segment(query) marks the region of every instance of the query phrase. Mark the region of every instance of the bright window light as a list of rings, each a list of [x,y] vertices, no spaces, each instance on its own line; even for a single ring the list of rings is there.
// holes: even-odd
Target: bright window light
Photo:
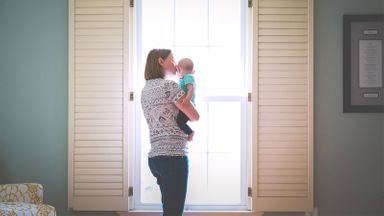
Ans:
[[[172,50],[176,61],[185,57],[191,58],[195,62],[196,96],[196,106],[200,114],[200,121],[188,124],[195,130],[194,141],[188,144],[190,165],[186,209],[199,210],[245,210],[247,206],[247,189],[248,185],[247,162],[246,94],[248,85],[245,63],[245,37],[246,5],[244,0],[142,0],[137,2],[136,13],[136,61],[137,92],[140,92],[144,84],[143,74],[146,56],[152,48],[168,48]],[[148,131],[138,99],[137,106],[136,124],[137,136],[134,148],[136,152],[134,186],[134,209],[161,209],[161,201],[159,188],[148,167],[147,160],[147,154],[150,148]]]

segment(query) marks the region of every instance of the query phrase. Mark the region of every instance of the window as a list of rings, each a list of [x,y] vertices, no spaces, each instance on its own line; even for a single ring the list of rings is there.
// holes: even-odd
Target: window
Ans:
[[[189,143],[190,171],[186,205],[186,209],[217,209],[242,210],[247,209],[247,190],[248,186],[247,165],[247,118],[246,114],[247,108],[246,96],[248,91],[247,82],[246,59],[245,55],[247,10],[245,1],[233,0],[196,0],[192,1],[184,0],[143,0],[136,3],[136,46],[137,66],[135,70],[138,84],[135,92],[140,92],[144,84],[143,73],[147,53],[154,48],[171,48],[176,60],[185,57],[191,58],[195,64],[195,77],[197,82],[196,105],[201,117],[199,121],[190,125],[196,131],[193,143]],[[147,128],[140,106],[140,100],[136,100],[136,132],[135,161],[141,163],[135,165],[134,188],[134,209],[160,209],[160,194],[158,186],[147,165],[147,153],[150,147]]]
[[[135,1],[135,6],[131,8],[129,0],[69,0],[69,47],[68,138],[68,208],[78,211],[117,211],[124,215],[147,215],[146,211],[126,212],[130,209],[160,209],[157,186],[148,171],[146,160],[148,137],[143,130],[135,132],[135,128],[147,128],[141,117],[141,107],[136,102],[140,95],[135,95],[136,100],[130,100],[130,91],[140,92],[143,82],[142,66],[148,51],[154,47],[172,48],[177,59],[188,55],[196,62],[197,104],[202,116],[201,120],[192,126],[196,131],[196,141],[190,144],[191,161],[200,163],[191,164],[187,209],[201,209],[201,215],[211,215],[207,210],[214,215],[226,215],[213,210],[246,209],[246,200],[250,200],[251,215],[257,212],[309,212],[313,210],[313,0],[253,0],[253,7],[248,9],[245,5],[246,0],[190,0],[191,4],[185,0],[149,0]],[[245,94],[251,91],[252,101],[247,103]],[[134,187],[134,201],[129,192],[130,186]],[[252,195],[249,199],[246,192],[251,185]],[[224,117],[228,124],[218,124]],[[235,215],[246,215],[250,212],[242,212]],[[141,180],[149,187],[140,185]]]

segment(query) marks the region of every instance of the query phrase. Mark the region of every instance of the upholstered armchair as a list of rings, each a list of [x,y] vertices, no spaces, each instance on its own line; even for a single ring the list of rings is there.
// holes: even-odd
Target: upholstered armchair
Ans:
[[[43,203],[43,187],[41,184],[31,183],[26,183],[22,184],[10,184],[0,185],[0,216],[22,216],[26,215],[37,216],[56,216],[56,211],[54,207]]]

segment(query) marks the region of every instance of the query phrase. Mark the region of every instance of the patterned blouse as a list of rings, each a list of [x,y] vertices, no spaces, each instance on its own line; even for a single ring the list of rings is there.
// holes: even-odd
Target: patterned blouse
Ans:
[[[176,120],[179,110],[174,103],[185,94],[175,81],[160,79],[153,79],[151,80],[147,80],[141,95],[141,103],[144,115],[149,128],[150,140],[151,148],[148,154],[148,157],[163,156],[183,156],[187,154],[187,136],[179,127],[176,122]]]

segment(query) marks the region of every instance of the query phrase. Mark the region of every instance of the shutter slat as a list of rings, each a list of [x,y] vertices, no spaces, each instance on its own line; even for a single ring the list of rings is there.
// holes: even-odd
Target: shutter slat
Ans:
[[[123,167],[121,162],[116,162],[104,161],[100,162],[96,161],[89,162],[85,161],[79,162],[79,161],[74,163],[74,168],[119,168],[121,169]]]
[[[86,77],[93,78],[107,77],[112,78],[121,77],[122,75],[122,71],[116,70],[78,70],[75,76],[76,76],[76,78]]]
[[[98,99],[94,99],[92,98],[90,99],[79,98],[75,100],[76,104],[77,105],[81,106],[82,105],[122,105],[123,102],[121,98],[115,99],[116,98]]]
[[[85,169],[76,169],[76,171],[75,173],[79,175],[122,175],[122,170],[120,169],[95,169],[87,168]]]
[[[304,75],[302,78],[260,78],[259,80],[259,84],[262,85],[306,85],[307,81],[307,79]]]
[[[76,120],[75,123],[76,126],[122,126],[122,120],[118,120],[108,119],[106,120]]]
[[[306,197],[307,195],[307,190],[299,191],[301,190],[287,191],[267,191],[261,190],[260,192],[260,196],[263,197]]]
[[[75,35],[78,36],[90,36],[94,35],[101,36],[107,35],[109,36],[118,35],[122,35],[123,31],[121,28],[108,29],[104,29],[100,28],[101,29],[78,29],[75,31]]]
[[[303,134],[307,133],[307,128],[305,127],[263,127],[259,129],[259,133],[262,134]],[[274,115],[277,113],[269,113],[268,114]],[[289,113],[289,115],[293,115],[296,113]]]
[[[261,155],[260,157],[260,161],[263,162],[302,162],[307,160],[307,159],[306,155]],[[284,175],[282,174],[289,175],[293,175],[294,172],[291,170],[284,170],[280,171],[272,170],[266,170],[264,173],[261,169],[260,171],[260,175]],[[301,171],[296,171],[301,173],[303,172]]]
[[[298,15],[306,15],[307,13],[307,9],[305,8],[289,8],[271,7],[266,7],[264,8],[260,8],[259,13],[260,14],[265,15],[269,14],[270,15],[277,15],[275,14],[282,15],[287,15],[291,14]]]
[[[77,125],[76,130],[79,134],[86,133],[107,133],[105,132],[112,133],[122,133],[123,131],[123,129],[121,127],[117,126],[102,126],[104,127],[96,126],[78,126]]]
[[[304,155],[307,153],[307,149],[303,148],[288,148],[290,149],[282,148],[273,148],[267,149],[263,148],[265,149],[260,149],[260,155]],[[281,139],[282,142],[283,141],[294,141],[297,139]],[[301,137],[296,141],[306,141],[306,138]],[[271,138],[273,139],[269,139],[269,141],[279,141],[280,139],[275,139]]]
[[[280,99],[260,99],[259,102],[260,105],[263,106],[306,106],[308,102],[304,99],[284,99],[286,100]]]
[[[265,50],[269,51],[278,50],[286,50],[290,51],[299,50],[307,50],[308,46],[306,43],[260,43],[259,46],[259,50],[263,51]]]
[[[96,71],[118,71],[122,74],[123,64],[76,64],[75,66],[77,70]]]
[[[88,7],[122,7],[123,5],[123,0],[76,0],[75,3],[75,8]]]
[[[86,85],[85,84],[83,85],[76,85],[76,90],[79,91],[111,91],[115,92],[116,91],[120,91],[120,93],[123,89],[123,86],[121,85],[109,85],[105,84],[105,85],[90,84]]]
[[[298,7],[307,8],[307,0],[260,0],[259,3],[259,7],[261,8],[266,7],[270,8],[271,7],[278,7],[287,8]]]
[[[282,141],[264,141],[259,144],[260,149],[268,149],[273,148],[282,149],[299,148],[306,148],[307,142],[305,141],[288,141],[286,140]]]
[[[305,162],[299,163],[301,162],[259,162],[259,168],[262,169],[306,169],[307,167],[307,163]],[[279,180],[280,182],[277,183],[295,183],[293,182],[286,182]],[[266,181],[262,182],[265,183],[269,183]],[[304,183],[302,182],[295,182],[298,183]],[[276,183],[278,182],[273,182]]]
[[[307,134],[281,134],[275,133],[277,134],[260,134],[259,137],[260,137],[259,140],[262,141],[299,141],[307,141],[308,139]],[[291,122],[291,124],[293,124],[292,121],[287,121],[286,121],[288,125],[289,123],[287,122]],[[289,154],[289,151],[287,151],[287,154]],[[282,120],[281,122],[283,122]],[[262,153],[261,151],[260,153]]]
[[[301,113],[278,113],[280,114],[272,113],[260,113],[259,118],[259,119],[270,120],[306,120],[307,118],[307,113],[303,113],[305,112]]]
[[[306,22],[307,20],[307,16],[305,15],[259,15],[259,21],[264,22],[274,22],[278,21],[279,22]]]
[[[83,92],[79,91],[77,92],[76,93],[78,98],[121,98],[123,97],[122,92]],[[119,114],[119,115],[121,119],[121,114]]]
[[[307,89],[307,85],[260,85],[259,90],[260,88],[260,92],[266,92],[264,91],[271,92],[279,92],[296,91],[302,92],[305,91]]]
[[[279,184],[283,183],[292,184],[299,184],[299,183],[303,184],[307,184],[307,179],[305,175],[301,176],[261,176],[259,180],[261,184],[266,182],[269,183],[274,183]]]
[[[308,69],[308,65],[304,64],[295,64],[289,63],[291,64],[259,64],[259,68],[261,71],[266,70],[271,70],[288,71],[305,71]]]
[[[77,162],[121,162],[122,160],[122,155],[118,154],[106,154],[104,155],[75,155],[74,157],[74,161]],[[105,176],[105,178],[108,178],[108,176]],[[104,178],[103,176],[102,178]]]
[[[109,113],[91,113],[85,112],[87,113],[78,113],[75,118],[76,119],[86,120],[93,119],[100,120],[107,119],[118,120],[122,119],[123,116],[122,113],[117,113],[113,112]]]
[[[76,8],[75,13],[78,15],[88,15],[105,14],[123,14],[123,8],[120,6],[116,6],[118,7],[88,7]]]
[[[307,73],[304,71],[288,71],[290,70],[282,71],[260,70],[259,73],[259,77],[262,78],[302,78],[307,76]]]
[[[307,112],[307,107],[303,106],[286,106],[282,107],[270,106],[260,106],[259,109],[260,113],[298,113]]]
[[[89,106],[76,106],[75,108],[76,112],[80,113],[81,112],[97,113],[104,112],[109,112],[107,113],[114,112],[121,112],[123,111],[122,106],[93,106],[87,105]]]
[[[117,77],[108,77],[104,78],[94,77],[89,77],[85,78],[77,77],[77,81],[76,85],[96,84],[118,84],[122,85],[123,84],[122,80]]]
[[[308,54],[309,53],[305,50],[301,51],[283,50],[263,50],[259,52],[259,56],[262,57],[289,57],[293,56],[300,57],[306,57]]]
[[[271,43],[269,42],[282,43],[286,43],[290,42],[295,43],[304,43],[308,41],[307,36],[295,36],[289,35],[277,36],[271,35],[273,36],[267,35],[268,36],[262,35],[260,36],[259,37],[259,41],[262,42]]]
[[[76,44],[77,46],[76,45],[77,50],[89,50],[93,51],[102,49],[105,50],[112,50],[121,49],[122,43],[120,42],[109,41],[101,42],[92,42],[91,40],[87,42],[80,42]],[[92,38],[94,38],[90,36],[85,36],[85,38],[87,37],[91,39]]]
[[[76,56],[79,57],[86,57],[103,56],[103,57],[110,56],[120,56],[123,54],[123,50],[121,49],[111,49],[109,48],[108,50],[104,49],[77,49],[76,52]]]
[[[93,196],[91,197],[100,196],[105,197],[105,196],[109,197],[110,196],[122,196],[123,194],[121,189],[117,190],[111,190],[113,189],[105,190],[94,190],[96,189],[91,190],[87,190],[77,189],[75,194],[78,196]]]
[[[123,189],[123,184],[121,183],[75,183],[74,187],[77,189]]]
[[[78,133],[77,135],[76,133],[75,139],[76,141],[83,140],[96,140],[96,141],[100,140],[117,141],[122,140],[123,135],[122,133],[110,134],[112,133],[104,134],[98,133],[88,134]],[[123,152],[122,151],[122,149],[119,149],[119,153]],[[105,153],[107,153],[106,151]]]
[[[107,15],[103,14],[104,15],[75,15],[75,21],[103,21],[101,22],[110,21],[122,21],[123,19],[123,15],[117,14],[109,15],[108,13]]]
[[[259,60],[261,64],[269,63],[276,64],[282,63],[283,64],[304,64],[308,62],[308,59],[305,57],[287,57],[283,56],[285,57],[260,57]]]
[[[306,22],[290,22],[292,23],[286,22],[261,22],[260,24],[259,22],[259,27],[261,30],[266,29],[306,29],[308,25],[308,23]]]
[[[284,191],[289,190],[307,190],[307,184],[260,184],[260,189],[263,190],[271,190],[269,191],[282,190]]]
[[[116,43],[120,42],[120,45],[123,41],[123,36],[121,35],[91,35],[93,36],[85,35],[81,35],[79,36],[75,36],[77,45],[76,48],[78,48],[81,43],[87,43],[96,42],[105,43],[109,42],[111,43],[115,42]],[[117,48],[122,48],[119,46],[117,46]],[[96,45],[98,44],[96,43],[95,43]],[[107,48],[106,46],[105,48]]]
[[[76,29],[97,29],[99,28],[103,29],[116,28],[122,28],[123,26],[123,22],[121,21],[111,21],[105,22],[99,21],[101,22],[95,22],[89,21],[87,22],[76,22],[75,30]]]
[[[122,152],[122,148],[120,147],[84,147],[82,148],[76,148],[75,154],[119,154]]]
[[[88,175],[77,175],[74,180],[76,181],[74,182],[78,182],[87,183],[85,182],[94,183],[98,182],[101,183],[109,183],[113,182],[117,183],[122,182],[123,178],[119,175],[114,176],[112,175],[102,175],[98,176]]]

